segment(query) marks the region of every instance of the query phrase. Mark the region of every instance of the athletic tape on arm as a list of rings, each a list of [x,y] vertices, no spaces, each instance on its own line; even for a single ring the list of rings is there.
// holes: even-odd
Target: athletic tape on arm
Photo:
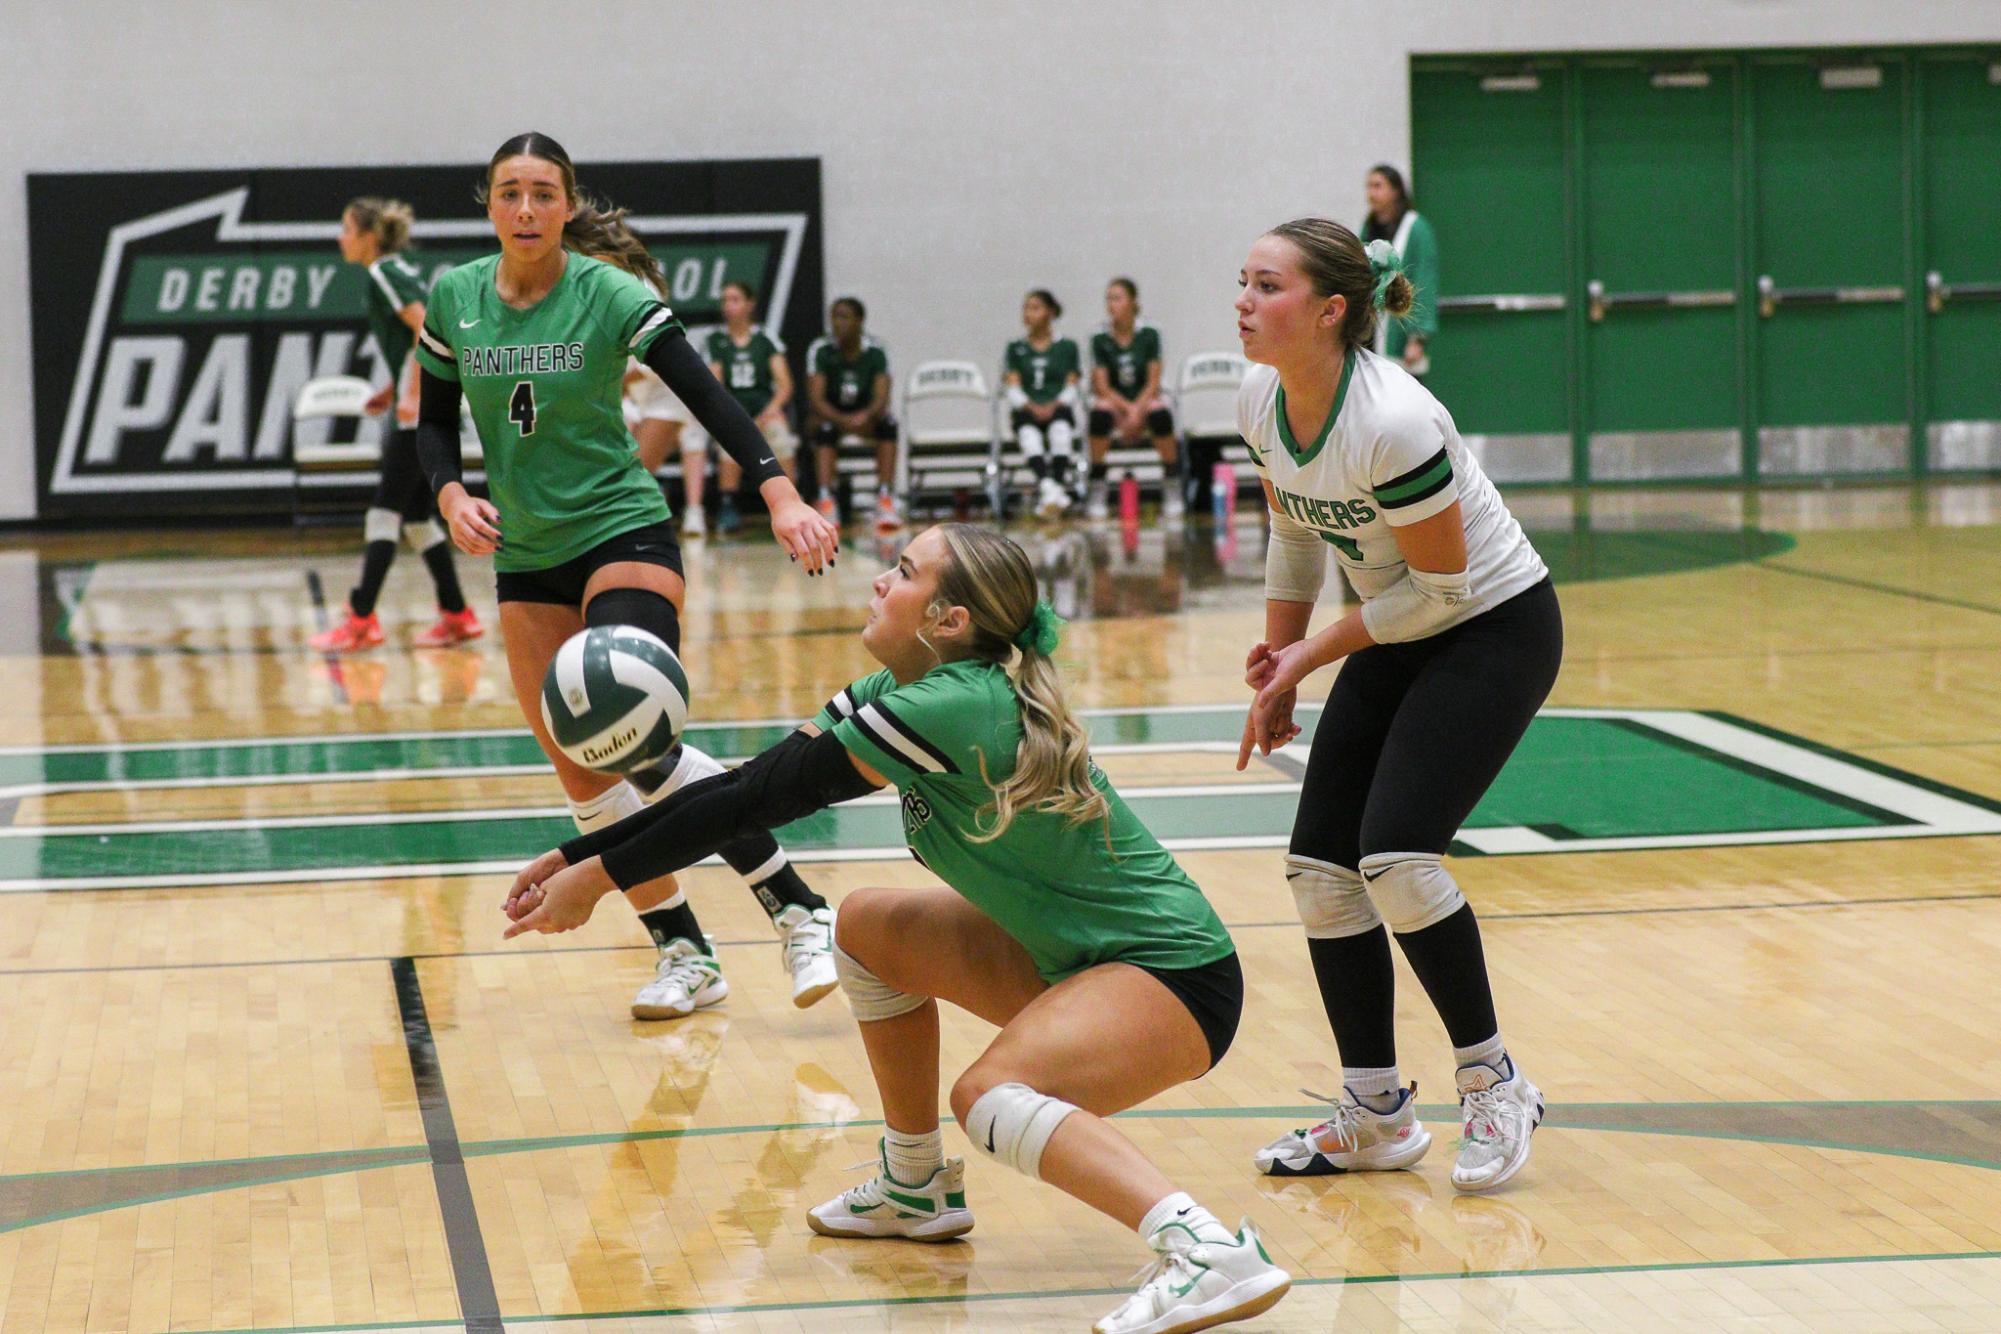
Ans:
[[[1377,643],[1405,642],[1426,637],[1446,627],[1472,592],[1468,572],[1430,572],[1412,569],[1380,594],[1364,603],[1361,612],[1365,628]]]

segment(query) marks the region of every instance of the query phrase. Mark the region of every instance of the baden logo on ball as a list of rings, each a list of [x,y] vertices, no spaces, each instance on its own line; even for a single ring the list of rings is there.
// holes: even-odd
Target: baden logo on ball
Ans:
[[[550,662],[540,697],[544,725],[560,750],[579,766],[606,773],[627,773],[659,761],[677,742],[688,718],[688,687],[685,671],[672,649],[658,637],[634,626],[589,627],[568,639]]]

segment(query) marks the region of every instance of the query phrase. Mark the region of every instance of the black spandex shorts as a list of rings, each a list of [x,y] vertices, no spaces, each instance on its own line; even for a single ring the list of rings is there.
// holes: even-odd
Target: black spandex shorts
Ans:
[[[665,567],[678,575],[683,572],[678,534],[672,522],[649,524],[615,535],[568,562],[542,570],[496,573],[498,601],[536,602],[582,608],[585,589],[592,575],[601,567],[614,563],[635,561]]]
[[[1240,1021],[1244,1000],[1244,981],[1238,955],[1234,952],[1215,962],[1188,969],[1162,969],[1137,965],[1164,985],[1187,1007],[1205,1036],[1210,1050],[1210,1068],[1221,1062],[1232,1043]]]

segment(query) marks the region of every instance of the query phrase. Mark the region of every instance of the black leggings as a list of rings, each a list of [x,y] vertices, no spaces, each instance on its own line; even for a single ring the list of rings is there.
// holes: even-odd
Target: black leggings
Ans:
[[[1500,771],[1555,682],[1562,655],[1562,622],[1553,584],[1545,580],[1442,634],[1406,643],[1373,646],[1351,656],[1340,668],[1311,745],[1290,852],[1356,871],[1362,857],[1381,852],[1443,853]]]
[[[388,433],[381,447],[378,484],[369,507],[396,512],[405,523],[421,523],[435,513],[431,490],[417,459],[414,429],[395,429]]]

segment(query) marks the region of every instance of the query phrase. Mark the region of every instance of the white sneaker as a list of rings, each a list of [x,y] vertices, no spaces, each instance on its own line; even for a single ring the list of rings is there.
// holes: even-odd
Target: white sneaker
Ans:
[[[1170,475],[1163,480],[1163,491],[1160,515],[1162,522],[1178,522],[1185,518],[1185,501],[1179,479]]]
[[[713,955],[702,951],[686,939],[676,938],[660,954],[654,979],[640,989],[631,1007],[632,1017],[644,1020],[658,1020],[684,1017],[698,1009],[716,1005],[728,995],[728,986]]]
[[[794,1006],[802,1009],[812,1006],[838,987],[838,978],[832,952],[833,910],[827,907],[811,910],[797,904],[789,905],[772,920],[783,941],[784,960],[792,978]]]
[[[879,1139],[876,1175],[807,1213],[812,1231],[827,1236],[853,1238],[902,1238],[936,1243],[961,1236],[973,1229],[974,1219],[965,1203],[963,1158],[949,1158],[920,1186],[907,1186],[889,1177],[884,1141]]]
[[[1494,1189],[1514,1176],[1529,1159],[1531,1136],[1545,1116],[1541,1091],[1524,1077],[1510,1057],[1504,1059],[1509,1067],[1506,1078],[1492,1066],[1481,1064],[1459,1068],[1456,1076],[1464,1122],[1464,1134],[1451,1175],[1452,1184],[1463,1192],[1478,1192]]]
[[[878,493],[876,512],[876,531],[880,534],[894,533],[903,527],[903,517],[898,500],[893,493],[884,491]]]
[[[1400,1092],[1396,1110],[1386,1114],[1366,1109],[1345,1087],[1343,1100],[1336,1100],[1301,1089],[1306,1096],[1334,1105],[1334,1115],[1316,1127],[1291,1131],[1256,1152],[1254,1160],[1259,1172],[1275,1176],[1304,1176],[1366,1171],[1388,1171],[1412,1166],[1423,1157],[1432,1142],[1430,1134],[1417,1119],[1415,1111],[1415,1083]]]
[[[692,539],[705,538],[707,531],[705,512],[700,504],[687,507],[682,514],[681,531],[683,536]]]
[[[1086,509],[1086,517],[1094,521],[1103,520],[1109,517],[1108,496],[1108,485],[1102,478],[1090,482],[1087,494]]]
[[[1163,1228],[1149,1241],[1158,1251],[1156,1260],[1139,1274],[1143,1285],[1117,1309],[1094,1324],[1094,1334],[1179,1334],[1252,1318],[1271,1308],[1287,1293],[1292,1280],[1288,1273],[1271,1262],[1254,1228],[1247,1219],[1240,1224],[1235,1244],[1198,1241],[1185,1228]]]
[[[1042,518],[1053,519],[1062,516],[1069,506],[1070,498],[1066,488],[1053,478],[1045,477],[1039,484],[1037,511]]]

